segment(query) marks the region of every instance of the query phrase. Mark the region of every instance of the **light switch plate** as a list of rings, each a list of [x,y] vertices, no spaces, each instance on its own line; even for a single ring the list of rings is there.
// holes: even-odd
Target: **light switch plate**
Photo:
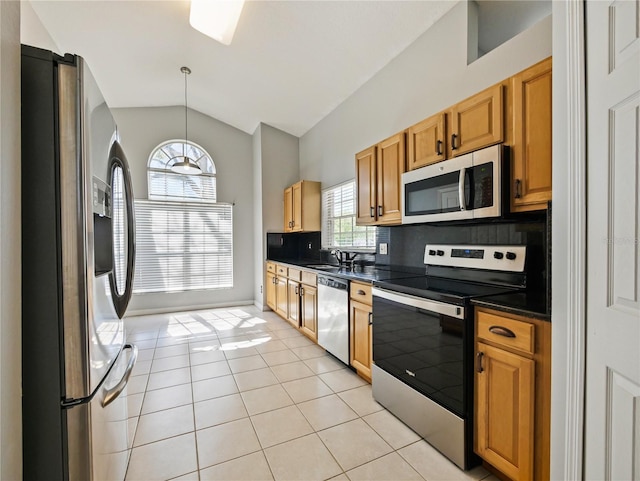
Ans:
[[[380,243],[379,246],[379,253],[382,255],[387,255],[388,253],[388,244],[386,243]]]

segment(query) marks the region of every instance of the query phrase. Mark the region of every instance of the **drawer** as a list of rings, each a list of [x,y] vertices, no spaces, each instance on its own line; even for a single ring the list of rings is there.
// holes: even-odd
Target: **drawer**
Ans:
[[[530,354],[534,354],[535,350],[535,325],[533,324],[497,315],[489,312],[478,311],[476,314],[477,324],[477,338],[493,342],[495,344],[505,347],[518,350]]]
[[[371,285],[355,282],[351,282],[350,287],[350,295],[351,299],[361,302],[368,305],[372,305],[372,300]]]
[[[284,266],[278,264],[277,266],[276,264],[276,273],[278,276],[287,277],[288,273],[288,268]]]
[[[317,284],[317,276],[315,273],[304,271],[302,271],[302,276],[301,281],[302,283],[307,285],[316,286]]]
[[[302,271],[297,269],[292,268],[288,268],[288,277],[289,279],[294,280],[300,282],[301,278]]]
[[[276,273],[276,264],[269,262],[267,262],[267,272]]]

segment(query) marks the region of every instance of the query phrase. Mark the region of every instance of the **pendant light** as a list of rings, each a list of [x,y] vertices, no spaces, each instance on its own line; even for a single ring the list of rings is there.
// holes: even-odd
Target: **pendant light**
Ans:
[[[183,144],[183,149],[182,156],[178,157],[179,161],[175,162],[171,167],[172,171],[180,174],[191,175],[200,175],[202,172],[196,161],[190,158],[186,154],[186,147],[188,144],[188,121],[187,98],[187,77],[191,72],[190,68],[184,66],[180,69],[184,76],[184,80],[185,84],[184,88],[185,94],[185,140]]]

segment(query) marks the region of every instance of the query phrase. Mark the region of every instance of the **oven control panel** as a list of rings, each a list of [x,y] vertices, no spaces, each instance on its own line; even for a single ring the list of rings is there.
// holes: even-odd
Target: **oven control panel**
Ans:
[[[525,266],[526,246],[515,246],[495,245],[491,246],[443,245],[428,244],[425,248],[424,263],[430,265],[448,266],[513,272],[523,272]]]

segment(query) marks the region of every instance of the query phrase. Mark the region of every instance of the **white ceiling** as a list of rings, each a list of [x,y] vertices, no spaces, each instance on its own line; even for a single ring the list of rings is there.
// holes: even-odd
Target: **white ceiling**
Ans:
[[[34,10],[61,51],[82,55],[86,59],[110,107],[130,107],[184,105],[184,80],[179,68],[185,64],[193,70],[188,80],[188,103],[190,107],[252,134],[260,121],[298,136],[304,134],[415,40],[457,2],[451,1],[246,1],[232,44],[224,46],[189,27],[189,1],[31,1]]]

